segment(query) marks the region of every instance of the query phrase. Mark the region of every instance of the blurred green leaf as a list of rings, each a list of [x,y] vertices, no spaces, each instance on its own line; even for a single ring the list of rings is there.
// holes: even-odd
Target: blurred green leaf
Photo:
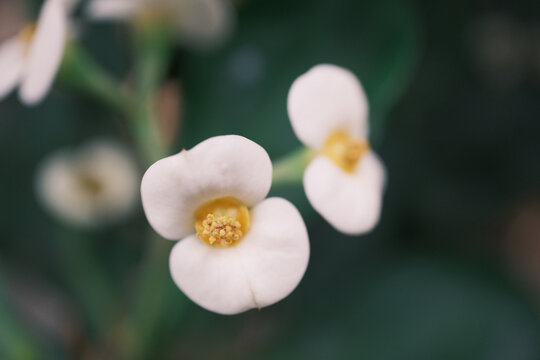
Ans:
[[[313,318],[301,329],[297,329],[281,350],[270,355],[267,359],[323,359],[334,358],[338,359],[417,360],[440,359],[532,360],[540,357],[540,350],[536,340],[539,334],[539,325],[530,308],[507,288],[474,269],[440,259],[435,257],[392,262],[372,270],[367,282],[360,281],[351,284],[349,305],[336,304],[333,317],[322,319]]]
[[[388,111],[403,92],[408,84],[417,61],[419,49],[419,30],[413,13],[405,2],[387,0],[373,3],[344,1],[276,1],[249,1],[240,9],[238,26],[234,39],[216,54],[202,54],[189,56],[186,62],[187,73],[183,74],[187,99],[187,113],[183,142],[189,147],[207,137],[219,134],[236,133],[247,136],[259,142],[271,152],[271,156],[282,155],[298,143],[287,118],[286,102],[288,90],[295,78],[319,63],[333,63],[350,69],[359,76],[367,91],[371,106],[371,123],[376,136],[384,127],[384,120]]]

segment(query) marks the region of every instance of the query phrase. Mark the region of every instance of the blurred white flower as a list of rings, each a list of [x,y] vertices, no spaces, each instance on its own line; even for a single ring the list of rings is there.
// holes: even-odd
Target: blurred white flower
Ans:
[[[18,84],[20,88],[19,95],[22,102],[28,105],[36,104],[46,96],[54,80],[62,59],[68,28],[68,13],[71,7],[72,3],[65,0],[46,0],[41,10],[37,23],[28,25],[16,36],[7,40],[0,45],[0,98],[6,97]]]
[[[136,20],[156,16],[164,21],[171,21],[178,36],[179,41],[195,47],[204,47],[214,45],[223,40],[231,31],[234,15],[232,5],[229,0],[92,0],[89,4],[88,10],[89,16],[95,19],[110,20]]]
[[[339,231],[349,234],[360,234],[371,230],[377,223],[380,216],[382,197],[385,185],[385,169],[378,157],[370,148],[367,138],[368,132],[367,116],[368,110],[367,98],[359,81],[350,71],[333,65],[318,65],[295,80],[288,94],[288,112],[295,134],[307,146],[318,151],[319,155],[308,165],[303,177],[304,187],[308,199],[317,212]]]
[[[261,308],[272,304],[286,297],[299,283],[306,269],[309,257],[309,244],[307,231],[300,213],[290,202],[281,198],[264,199],[270,190],[272,175],[272,164],[265,150],[255,143],[241,136],[229,135],[210,138],[191,149],[158,161],[148,169],[142,180],[141,191],[144,210],[150,223],[159,234],[168,239],[182,239],[173,248],[170,258],[170,267],[173,279],[181,290],[196,303],[208,310],[223,314],[236,314],[252,308]]]
[[[138,200],[139,174],[137,166],[133,157],[122,145],[110,140],[95,140],[74,152],[68,149],[57,152],[45,159],[39,168],[36,179],[37,194],[44,207],[60,219],[75,226],[92,227],[104,226],[119,220],[127,215],[135,206]]]

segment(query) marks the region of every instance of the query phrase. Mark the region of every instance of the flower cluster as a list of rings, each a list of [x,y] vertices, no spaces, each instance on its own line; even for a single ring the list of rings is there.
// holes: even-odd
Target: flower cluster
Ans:
[[[0,45],[0,100],[6,96],[19,85],[19,97],[25,105],[36,105],[46,96],[54,81],[62,61],[70,30],[69,15],[79,0],[45,0],[37,20],[28,24],[17,34]],[[220,43],[230,32],[233,22],[233,11],[227,1],[219,0],[93,0],[88,4],[87,12],[91,20],[113,20],[143,22],[148,19],[171,24],[180,42],[196,47],[208,47]]]
[[[151,225],[163,237],[173,240],[180,240],[175,246],[170,257],[171,274],[178,287],[195,302],[209,310],[224,314],[232,314],[269,305],[287,296],[297,285],[305,272],[309,255],[308,235],[301,216],[293,205],[284,199],[274,198],[264,200],[271,186],[272,166],[267,154],[261,147],[242,137],[232,135],[211,138],[191,149],[161,160],[150,167],[143,178],[141,189],[144,210]],[[305,145],[316,150],[318,154],[308,166],[304,175],[304,187],[308,198],[315,209],[337,229],[348,234],[359,234],[371,230],[378,222],[385,180],[385,171],[381,162],[371,149],[367,140],[367,100],[360,84],[354,75],[345,69],[330,65],[320,65],[298,78],[291,87],[288,100],[288,109],[294,131]]]
[[[264,148],[237,134],[210,138],[190,149],[157,161],[145,172],[140,188],[143,208],[149,223],[162,237],[177,241],[170,254],[169,265],[173,280],[188,297],[204,308],[222,314],[233,314],[274,304],[287,296],[297,287],[307,268],[310,251],[308,232],[301,215],[293,204],[282,198],[267,198],[272,184],[272,163]],[[379,220],[386,179],[385,168],[368,141],[368,101],[360,82],[350,71],[333,65],[318,65],[299,77],[290,88],[287,105],[292,128],[300,141],[316,155],[304,165],[303,184],[306,195],[313,208],[336,229],[346,234],[357,235],[373,230]],[[73,225],[95,228],[126,216],[136,203],[138,168],[128,151],[110,141],[99,141],[86,146],[76,152],[62,151],[48,158],[37,173],[37,192],[45,208],[61,219]],[[69,16],[74,0],[46,0],[36,23],[25,27],[19,34],[0,46],[0,99],[19,84],[21,100],[27,104],[35,104],[44,98],[51,86],[61,65],[69,27]],[[190,44],[205,45],[226,34],[231,22],[230,4],[223,0],[91,0],[86,13],[93,19],[110,19],[126,21],[136,26],[161,24],[178,35],[178,40]],[[136,129],[137,136],[147,136],[142,129]]]

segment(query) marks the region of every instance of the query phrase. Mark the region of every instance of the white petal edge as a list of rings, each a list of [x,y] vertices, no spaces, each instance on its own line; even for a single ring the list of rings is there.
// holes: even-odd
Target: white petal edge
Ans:
[[[177,240],[194,232],[194,211],[204,203],[218,198],[230,196],[238,199],[248,206],[252,206],[265,198],[270,189],[272,178],[272,163],[267,153],[262,147],[250,140],[238,135],[227,135],[209,138],[188,151],[184,151],[156,162],[148,169],[142,179],[141,192],[143,206],[147,219],[156,232],[169,240]]]
[[[343,131],[358,139],[367,138],[368,128],[367,122],[368,104],[365,93],[357,77],[351,72],[338,66],[323,64],[314,67],[296,79],[290,89],[288,96],[288,112],[295,135],[306,145],[316,149],[320,149],[330,134],[338,130]]]
[[[87,7],[86,12],[90,18],[98,20],[126,20],[133,16],[138,7],[141,5],[142,0],[92,0]]]
[[[179,288],[193,301],[205,309],[218,313],[228,315],[240,313],[253,308],[261,308],[275,303],[286,297],[297,287],[307,268],[310,250],[307,230],[299,212],[290,202],[281,198],[269,198],[260,203],[251,210],[251,228],[239,244],[230,248],[214,248],[204,243],[196,236],[192,235],[178,242],[172,250],[170,258],[170,268],[173,279]]]
[[[175,2],[178,10],[177,30],[181,41],[187,43],[193,47],[202,48],[207,48],[217,45],[230,35],[235,21],[233,8],[231,2],[226,0],[185,0]]]
[[[351,235],[357,235],[371,231],[379,221],[386,176],[384,166],[375,153],[370,150],[361,160],[353,174],[348,174],[336,165],[331,160],[324,156],[317,157],[307,166],[303,180],[305,193],[309,201],[315,210],[338,231]]]
[[[37,24],[36,31],[31,41],[29,49],[27,64],[20,90],[20,97],[22,102],[28,105],[33,105],[39,102],[45,97],[53,83],[62,60],[66,41],[68,25],[67,4],[62,0],[46,0],[41,11]]]
[[[76,184],[74,182],[73,171],[71,167],[71,154],[67,151],[60,151],[48,156],[39,166],[35,179],[37,195],[43,207],[55,216],[71,224],[87,226],[92,223],[86,202],[79,195]]]
[[[17,85],[20,81],[25,63],[24,54],[24,42],[17,36],[7,40],[0,47],[0,98],[7,96]]]

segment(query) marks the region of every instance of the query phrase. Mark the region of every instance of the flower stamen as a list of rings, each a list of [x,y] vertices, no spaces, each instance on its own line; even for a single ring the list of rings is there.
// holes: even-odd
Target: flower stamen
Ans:
[[[243,203],[231,197],[227,197],[214,200],[201,206],[195,213],[196,220],[195,227],[199,238],[208,245],[220,247],[229,247],[239,242],[248,230],[250,218],[248,209]]]
[[[337,165],[345,171],[349,173],[353,173],[359,160],[369,151],[370,147],[367,140],[358,140],[351,137],[346,133],[341,131],[336,131],[329,136],[326,141],[322,150],[323,154],[330,158]]]

